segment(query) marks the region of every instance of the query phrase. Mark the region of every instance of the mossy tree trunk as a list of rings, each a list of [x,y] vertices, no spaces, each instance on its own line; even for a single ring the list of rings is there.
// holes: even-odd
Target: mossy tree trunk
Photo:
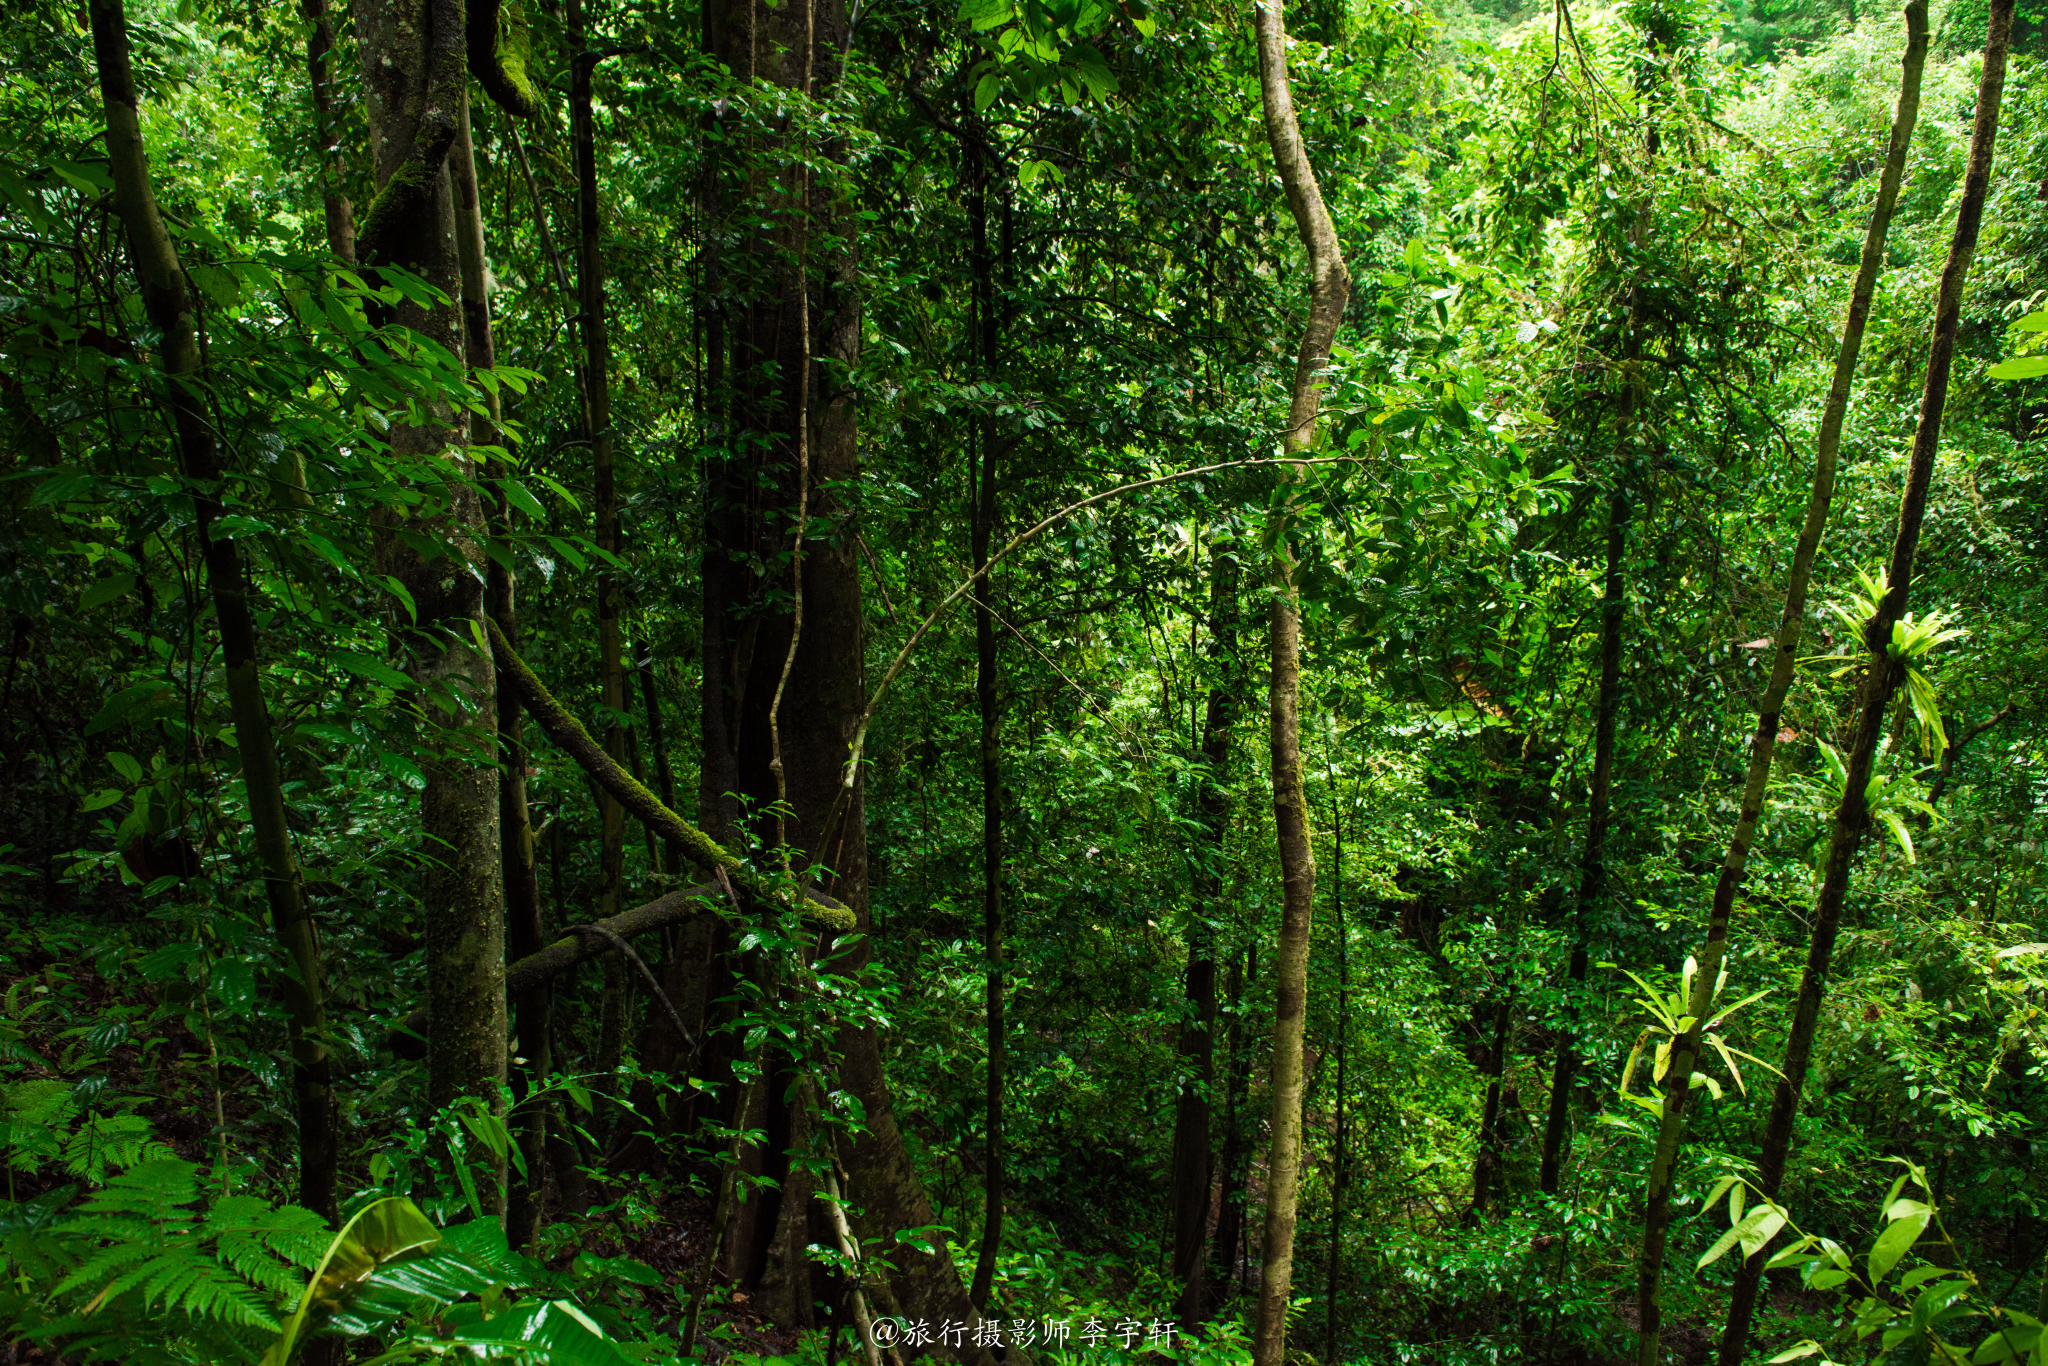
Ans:
[[[429,1001],[428,1104],[435,1109],[472,1095],[496,1107],[506,1072],[506,1016],[503,986],[504,895],[500,845],[496,680],[491,651],[476,644],[484,638],[485,519],[463,423],[449,405],[436,401],[421,424],[393,427],[390,438],[396,456],[447,461],[458,478],[435,483],[423,512],[377,519],[378,568],[400,580],[413,599],[415,614],[404,637],[412,674],[420,685],[426,745],[420,801],[427,863],[422,888]],[[442,292],[448,303],[400,303],[391,320],[458,356],[465,354],[455,206],[447,160],[466,126],[466,39],[460,0],[357,0],[355,18],[378,191],[362,221],[357,247],[366,267],[402,266]],[[502,1181],[487,1183],[495,1203]]]

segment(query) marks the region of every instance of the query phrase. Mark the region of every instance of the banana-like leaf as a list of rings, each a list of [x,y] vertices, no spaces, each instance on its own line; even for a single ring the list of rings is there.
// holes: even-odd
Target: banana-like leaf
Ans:
[[[408,1198],[390,1197],[372,1203],[353,1217],[335,1237],[309,1280],[299,1304],[281,1334],[263,1356],[261,1366],[285,1366],[315,1310],[332,1314],[355,1290],[386,1265],[406,1256],[434,1248],[443,1239],[440,1231]]]

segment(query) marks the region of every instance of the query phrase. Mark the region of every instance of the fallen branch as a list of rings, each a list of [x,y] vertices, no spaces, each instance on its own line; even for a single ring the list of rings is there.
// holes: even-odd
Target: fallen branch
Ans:
[[[694,885],[604,920],[566,930],[563,935],[540,950],[507,966],[504,983],[509,997],[532,991],[582,964],[618,951],[625,941],[701,914],[713,913],[721,892],[718,882]],[[421,1035],[429,1022],[425,1008],[413,1012],[389,1030],[388,1041],[403,1056],[420,1056]],[[814,893],[811,900],[823,903],[825,909],[851,915],[833,899]]]
[[[738,886],[759,899],[786,906],[794,900],[790,893],[767,884],[744,862],[667,807],[658,797],[619,765],[596,743],[578,719],[557,701],[515,651],[493,621],[489,631],[501,680],[508,678],[518,690],[530,716],[599,786],[662,838],[682,847],[701,867],[724,870]],[[806,891],[797,906],[806,920],[840,934],[856,929],[853,913],[832,899]]]

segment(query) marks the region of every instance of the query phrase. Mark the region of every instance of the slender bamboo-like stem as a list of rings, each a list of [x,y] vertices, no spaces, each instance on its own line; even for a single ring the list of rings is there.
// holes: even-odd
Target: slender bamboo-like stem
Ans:
[[[1890,653],[1892,629],[1904,616],[1940,436],[1964,290],[1988,194],[2013,18],[2014,0],[1992,0],[1968,157],[1950,248],[1940,279],[1918,421],[1908,460],[1895,536],[1886,568],[1886,589],[1863,633],[1868,659],[1858,692],[1855,726],[1845,763],[1847,782],[1834,816],[1813,915],[1811,938],[1759,1162],[1759,1186],[1772,1200],[1779,1196],[1855,854],[1871,821],[1866,794],[1884,728],[1885,710],[1904,675],[1905,663]],[[1743,1360],[1765,1258],[1760,1252],[1741,1267],[1718,1357],[1727,1366]],[[1900,129],[1925,51],[1925,12],[1908,7],[1909,44],[1893,143],[1901,146],[1911,127]],[[1866,263],[1880,245],[1866,236]],[[1702,964],[1701,979],[1711,984],[1713,973]]]
[[[260,860],[273,932],[286,965],[279,978],[288,1015],[294,1096],[299,1130],[300,1204],[334,1220],[337,1149],[321,959],[287,822],[275,738],[269,717],[242,555],[233,536],[213,534],[223,514],[223,476],[213,432],[200,395],[204,361],[182,263],[156,204],[141,127],[123,0],[91,0],[89,12],[98,77],[107,120],[106,141],[114,184],[113,204],[125,230],[147,317],[159,334],[160,359],[182,472],[189,483],[221,641],[227,689],[256,849]]]
[[[1271,776],[1282,881],[1282,922],[1275,958],[1276,988],[1266,1209],[1253,1352],[1256,1366],[1281,1366],[1285,1352],[1300,1169],[1307,975],[1315,877],[1300,748],[1300,615],[1292,541],[1302,475],[1298,469],[1282,471],[1283,499],[1268,519],[1271,675],[1269,697]],[[1288,424],[1280,440],[1284,455],[1305,452],[1313,443],[1326,369],[1351,286],[1334,224],[1325,204],[1296,119],[1287,67],[1287,42],[1280,0],[1255,0],[1254,11],[1264,123],[1275,161],[1310,265],[1310,303],[1293,378]]]

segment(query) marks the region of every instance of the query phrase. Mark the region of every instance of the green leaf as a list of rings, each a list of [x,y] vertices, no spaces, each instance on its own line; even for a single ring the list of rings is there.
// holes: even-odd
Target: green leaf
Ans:
[[[1782,1211],[1774,1205],[1764,1204],[1752,1209],[1737,1224],[1722,1235],[1698,1260],[1696,1267],[1702,1269],[1718,1260],[1737,1244],[1741,1243],[1746,1257],[1759,1251],[1785,1226],[1786,1220]]]
[[[1991,378],[2010,381],[2035,378],[2048,373],[2048,354],[2012,358],[1993,366],[1988,373]]]
[[[80,598],[80,608],[89,609],[100,606],[126,595],[134,589],[137,581],[135,576],[130,574],[118,574],[95,582],[84,590]]]
[[[1877,1239],[1869,1255],[1870,1272],[1873,1285],[1879,1283],[1897,1262],[1913,1247],[1929,1223],[1932,1212],[1918,1202],[1903,1201],[1898,1203],[1917,1205],[1918,1210],[1896,1218]]]
[[[955,17],[968,24],[976,32],[985,32],[998,26],[1011,18],[1013,10],[1009,0],[962,0]]]
[[[364,679],[396,689],[410,689],[417,686],[414,680],[401,671],[378,659],[352,651],[333,650],[328,652],[328,657],[346,671]]]
[[[405,1255],[434,1248],[441,1240],[441,1234],[408,1198],[390,1197],[373,1202],[353,1217],[335,1237],[309,1279],[296,1310],[279,1337],[264,1354],[261,1366],[285,1366],[316,1305],[330,1313],[345,1304],[351,1293],[385,1265]]]
[[[496,481],[510,503],[520,511],[537,521],[546,522],[546,509],[533,494],[519,481],[508,477]]]
[[[255,1002],[254,966],[245,959],[227,959],[215,963],[211,976],[211,985],[225,1013],[235,1017],[246,1015]]]
[[[108,699],[87,724],[84,735],[91,736],[129,719],[146,720],[152,715],[174,710],[177,704],[175,695],[169,685],[161,681],[148,681],[121,690]]]
[[[1819,1343],[1809,1339],[1801,1342],[1768,1359],[1768,1363],[1780,1363],[1793,1361],[1821,1353],[1822,1349]]]

